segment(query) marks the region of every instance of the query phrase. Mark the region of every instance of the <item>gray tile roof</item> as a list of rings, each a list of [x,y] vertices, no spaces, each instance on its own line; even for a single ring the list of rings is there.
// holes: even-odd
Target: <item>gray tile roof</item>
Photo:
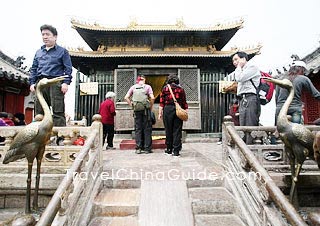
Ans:
[[[0,77],[4,77],[8,79],[9,80],[16,80],[20,81],[24,83],[28,83],[29,75],[29,73],[19,68],[12,64],[13,60],[3,54],[0,55],[2,55],[0,58]],[[10,62],[11,60],[12,62]],[[4,56],[6,57],[3,57]]]

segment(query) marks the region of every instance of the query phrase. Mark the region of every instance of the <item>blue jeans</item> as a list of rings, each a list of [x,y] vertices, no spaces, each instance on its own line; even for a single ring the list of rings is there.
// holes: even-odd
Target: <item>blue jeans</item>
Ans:
[[[287,115],[289,115],[293,118],[291,118],[291,122],[301,124],[303,124],[302,115],[302,111],[298,110],[292,110],[288,112]],[[275,125],[277,125],[277,118],[282,106],[281,106],[276,108],[276,112],[275,117],[276,117],[275,121]]]
[[[302,113],[300,112],[296,112],[298,111],[294,112],[291,114],[292,118],[291,121],[294,123],[303,124],[302,119]]]

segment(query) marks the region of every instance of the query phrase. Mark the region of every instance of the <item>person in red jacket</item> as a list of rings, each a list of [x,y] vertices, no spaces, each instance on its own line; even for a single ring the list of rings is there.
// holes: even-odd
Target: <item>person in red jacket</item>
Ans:
[[[106,93],[106,100],[105,100],[100,104],[99,113],[100,114],[102,118],[103,130],[103,139],[104,143],[107,136],[107,144],[106,149],[116,149],[113,145],[114,131],[114,118],[116,114],[115,109],[115,105],[114,101],[116,94],[110,91]]]

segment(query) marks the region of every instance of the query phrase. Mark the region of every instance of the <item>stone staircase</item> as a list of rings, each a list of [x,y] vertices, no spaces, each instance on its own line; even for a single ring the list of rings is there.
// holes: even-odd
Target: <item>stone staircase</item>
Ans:
[[[103,186],[97,197],[95,198],[89,226],[180,226],[245,225],[246,220],[241,213],[238,202],[228,188],[226,182],[222,179],[204,179],[197,176],[193,177],[192,173],[197,174],[202,172],[222,174],[223,169],[219,163],[222,162],[222,158],[221,151],[216,144],[208,143],[190,143],[185,146],[180,158],[175,158],[164,155],[163,150],[155,150],[153,154],[147,155],[136,155],[133,150],[123,151],[116,150],[104,152],[104,160],[105,162],[104,171],[109,173],[114,172],[119,172],[120,179],[114,178],[104,181]],[[137,173],[142,177],[131,180],[128,179],[132,173]],[[162,178],[155,178],[157,174],[161,176],[161,172],[167,175]],[[169,179],[171,171],[171,176],[175,176],[179,179]],[[184,178],[184,176],[190,176],[193,178]],[[151,179],[146,176],[150,173]]]
[[[130,187],[130,181],[123,182],[126,184],[126,188],[117,185],[116,188],[112,188],[104,187],[95,199],[94,203],[92,219],[89,226],[172,226],[206,226],[217,225],[222,226],[233,225],[242,226],[246,225],[241,219],[237,202],[231,193],[225,188],[223,180],[205,180],[201,181],[197,180],[180,180],[176,181],[162,180],[146,180],[141,182],[141,188],[134,187],[138,184],[134,181]]]

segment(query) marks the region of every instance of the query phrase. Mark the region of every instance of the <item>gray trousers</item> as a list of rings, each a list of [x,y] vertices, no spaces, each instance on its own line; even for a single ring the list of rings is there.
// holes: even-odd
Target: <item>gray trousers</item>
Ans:
[[[239,111],[239,120],[240,126],[259,126],[259,119],[261,111],[261,107],[256,95],[249,95],[244,97],[243,97],[240,102]],[[253,139],[250,134],[250,132],[246,132],[245,135],[244,141],[248,144],[253,144]]]
[[[61,90],[61,85],[59,82],[58,84],[54,84],[48,87],[45,87],[42,91],[43,96],[48,106],[52,108],[53,118],[53,126],[66,126],[65,109],[64,99],[64,95]],[[44,112],[37,98],[35,100],[35,115],[40,114],[44,114]]]

